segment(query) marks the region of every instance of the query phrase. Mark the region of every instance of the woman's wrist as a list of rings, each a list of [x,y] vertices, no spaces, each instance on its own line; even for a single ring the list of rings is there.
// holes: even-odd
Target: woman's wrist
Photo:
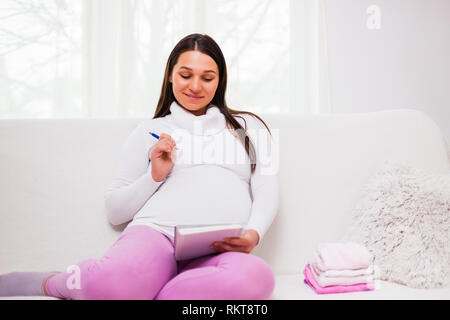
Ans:
[[[248,229],[244,231],[244,233],[243,237],[247,238],[248,239],[252,242],[253,246],[256,246],[259,242],[259,235],[257,231],[253,229]]]

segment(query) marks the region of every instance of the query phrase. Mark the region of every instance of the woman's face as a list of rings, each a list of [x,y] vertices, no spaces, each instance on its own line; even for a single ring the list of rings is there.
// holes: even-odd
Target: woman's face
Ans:
[[[214,60],[209,56],[199,51],[185,51],[180,55],[176,64],[173,68],[172,73],[168,79],[172,84],[173,94],[180,105],[195,115],[202,115],[206,113],[206,108],[214,97],[219,81],[219,74],[218,67]]]

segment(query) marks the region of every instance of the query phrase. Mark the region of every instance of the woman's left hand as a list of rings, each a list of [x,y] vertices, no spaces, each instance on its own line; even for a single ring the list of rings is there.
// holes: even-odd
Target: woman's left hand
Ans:
[[[232,251],[239,252],[250,253],[254,247],[258,244],[259,240],[259,235],[256,230],[251,229],[247,229],[243,234],[241,238],[233,237],[229,238],[225,238],[224,241],[215,241],[210,247],[219,252],[223,252]]]

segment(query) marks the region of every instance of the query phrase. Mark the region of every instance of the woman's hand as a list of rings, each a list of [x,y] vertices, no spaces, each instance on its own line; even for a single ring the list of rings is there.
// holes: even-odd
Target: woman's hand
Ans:
[[[232,251],[239,252],[250,253],[254,247],[258,244],[259,240],[259,235],[256,230],[251,229],[246,230],[241,238],[233,237],[223,239],[226,241],[217,241],[212,244],[211,247],[212,248],[219,252],[223,252]]]
[[[152,176],[155,182],[159,182],[165,179],[172,169],[174,165],[175,149],[175,142],[172,137],[166,134],[161,134],[157,142],[154,146],[151,152],[150,158],[152,166]]]

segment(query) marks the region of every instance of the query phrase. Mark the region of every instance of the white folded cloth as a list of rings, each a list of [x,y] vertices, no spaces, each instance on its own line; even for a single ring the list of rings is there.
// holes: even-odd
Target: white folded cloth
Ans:
[[[343,273],[349,274],[349,271],[351,271],[355,274],[350,276],[349,275],[343,276],[344,275],[338,276],[333,276],[325,275],[325,272],[321,272],[314,263],[310,263],[311,269],[314,276],[319,286],[324,287],[335,285],[350,285],[368,283],[373,283],[374,279],[373,268],[370,267],[365,269],[355,270],[343,270],[342,274]],[[369,271],[372,270],[372,272]]]
[[[314,267],[317,273],[319,273],[324,276],[329,277],[346,277],[359,276],[370,275],[374,273],[374,267],[371,263],[367,268],[356,269],[342,270],[320,270],[320,269],[317,265],[316,260],[312,260],[308,263],[313,267]]]
[[[322,271],[337,270],[350,270],[367,269],[373,263],[373,256],[366,247],[354,242],[337,242],[331,243],[322,243],[318,245],[315,255],[316,267]]]

